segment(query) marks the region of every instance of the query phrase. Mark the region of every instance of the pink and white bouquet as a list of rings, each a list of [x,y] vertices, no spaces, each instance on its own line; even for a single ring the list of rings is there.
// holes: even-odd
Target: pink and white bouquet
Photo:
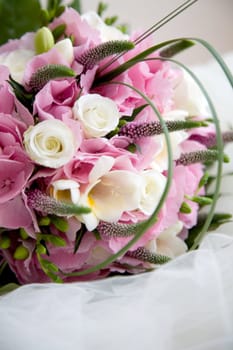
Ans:
[[[90,12],[80,15],[74,8],[66,7],[59,11],[41,28],[34,32],[28,32],[19,39],[11,40],[0,47],[0,254],[1,271],[8,264],[20,284],[39,282],[66,282],[97,279],[116,274],[132,274],[150,270],[198,246],[210,223],[218,224],[225,216],[214,216],[214,206],[218,194],[223,156],[222,147],[224,143],[232,140],[232,133],[228,132],[221,135],[211,102],[202,86],[189,70],[174,63],[173,55],[194,44],[193,40],[179,39],[155,45],[151,37],[142,33],[127,34],[112,24],[106,24],[99,14]],[[206,187],[210,179],[205,167],[217,159],[219,164],[214,196],[209,196]],[[204,223],[199,220],[200,208],[210,204],[210,210]]]

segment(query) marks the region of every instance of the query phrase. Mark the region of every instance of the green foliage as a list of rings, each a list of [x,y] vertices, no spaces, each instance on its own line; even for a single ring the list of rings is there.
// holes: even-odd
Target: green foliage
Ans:
[[[166,58],[173,57],[173,56],[178,54],[183,51],[195,45],[195,43],[189,40],[182,40],[182,41],[169,45],[162,50],[160,52],[160,56]]]
[[[102,16],[106,9],[107,9],[108,5],[102,2],[101,2],[98,4],[97,13],[99,16]]]
[[[83,238],[86,232],[85,224],[84,226],[83,223],[80,230],[76,232],[75,244],[74,249],[74,255],[77,252]]]
[[[14,290],[18,288],[19,286],[18,284],[14,283],[9,283],[1,287],[0,288],[0,296],[1,296]]]
[[[20,2],[17,0],[0,0],[0,29],[1,34],[0,37],[0,45],[1,45],[11,39],[19,38],[20,37],[27,32],[34,31],[38,29],[41,25],[40,12],[41,8],[38,0],[30,0],[30,7],[28,0],[20,0]]]
[[[64,24],[62,24],[60,25],[55,28],[54,29],[52,32],[55,42],[63,35],[66,29],[66,25]]]
[[[198,222],[197,223],[194,227],[189,230],[189,234],[187,239],[185,241],[189,249],[193,247],[196,240],[197,242],[198,240],[198,245],[195,246],[195,250],[199,245],[201,241],[198,237],[202,234],[203,228],[205,225],[206,219],[207,221],[208,214],[200,214],[198,218]],[[227,223],[232,222],[232,215],[228,213],[215,213],[212,218],[210,222],[210,224],[207,230],[207,232],[216,230],[217,229],[222,225]]]
[[[80,13],[81,13],[81,1],[79,0],[73,0],[73,1],[70,6],[76,10]]]
[[[0,45],[4,44],[10,39],[15,39],[20,37],[27,32],[37,31],[42,25],[46,25],[61,14],[64,11],[65,7],[60,5],[61,1],[57,0],[48,1],[48,9],[42,9],[39,0],[0,0]],[[70,6],[80,12],[81,8],[80,4],[80,0],[74,0]]]
[[[34,99],[34,95],[30,93],[28,93],[24,87],[20,84],[17,82],[10,76],[9,81],[8,81],[12,88],[14,93],[17,98],[28,110],[32,112],[33,107],[32,107]]]

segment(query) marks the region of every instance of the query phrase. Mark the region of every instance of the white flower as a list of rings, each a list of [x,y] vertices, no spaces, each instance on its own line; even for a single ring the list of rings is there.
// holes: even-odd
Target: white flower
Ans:
[[[53,119],[49,120],[45,120],[34,126],[30,126],[24,134],[24,142],[25,148],[28,154],[33,161],[38,164],[51,168],[57,168],[62,166],[71,160],[74,154],[76,149],[76,145],[75,140],[73,134],[71,130],[66,124],[59,120]]]
[[[168,257],[173,258],[177,256],[181,255],[187,251],[187,246],[183,240],[177,236],[181,231],[183,227],[183,223],[181,221],[177,221],[177,223],[171,226],[162,232],[157,238],[158,239],[151,240],[146,246],[149,250],[157,254],[168,256]]]
[[[13,51],[0,54],[0,64],[3,65],[7,66],[13,79],[17,81],[18,83],[22,83],[23,79],[24,72],[26,67],[26,64],[33,58],[35,54],[34,51],[25,49],[18,49]]]
[[[67,62],[70,66],[71,65],[74,59],[74,52],[72,43],[70,39],[68,38],[61,40],[57,42],[54,46],[57,50],[63,57]]]
[[[166,140],[164,135],[155,136],[157,143],[159,147],[157,148],[155,153],[153,162],[151,163],[151,167],[161,172],[168,169],[168,156],[167,145]],[[172,132],[169,133],[172,152],[172,157],[174,161],[179,158],[181,154],[181,150],[180,145],[183,141],[187,139],[188,133],[183,130]],[[181,110],[174,110],[163,115],[164,120],[184,120],[188,115],[187,111]]]
[[[79,183],[73,180],[64,179],[60,179],[53,182],[50,187],[50,195],[57,200],[60,201],[76,204],[78,204],[80,198]]]
[[[102,156],[95,165],[89,176],[89,181],[90,183],[83,195],[81,193],[81,199],[80,204],[88,207],[92,209],[92,213],[82,216],[80,220],[84,222],[88,230],[92,230],[96,228],[100,220],[108,222],[117,222],[120,218],[124,211],[136,210],[139,206],[141,195],[141,176],[130,171],[122,170],[116,170],[110,171],[114,163],[114,158],[106,156]]]
[[[104,136],[117,127],[119,121],[120,115],[117,106],[114,101],[110,99],[97,94],[88,94],[80,97],[75,103],[73,109],[74,117],[80,121],[84,130],[85,136],[89,138],[94,137],[98,138]]]
[[[209,108],[206,100],[198,85],[189,74],[185,71],[183,71],[183,78],[179,84],[175,87],[174,92],[174,102],[177,109],[182,109],[188,112],[189,116],[209,116],[210,114]]]
[[[166,178],[159,172],[155,170],[147,170],[142,173],[141,199],[140,200],[139,208],[143,213],[147,215],[151,215],[157,206],[164,190],[166,183]]]
[[[123,34],[120,30],[113,26],[107,25],[104,22],[98,14],[93,11],[88,11],[90,12],[87,12],[81,16],[91,27],[99,31],[101,36],[101,40],[104,42],[114,40],[128,40],[129,36],[125,34]]]

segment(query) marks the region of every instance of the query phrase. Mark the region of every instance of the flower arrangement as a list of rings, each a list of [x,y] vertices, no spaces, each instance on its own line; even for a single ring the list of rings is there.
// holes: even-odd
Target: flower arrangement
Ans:
[[[228,159],[223,153],[224,143],[232,141],[232,132],[221,133],[213,105],[201,83],[188,68],[175,61],[172,57],[195,43],[195,39],[176,39],[154,45],[150,35],[157,28],[153,26],[149,33],[134,33],[130,35],[115,26],[113,20],[103,21],[104,4],[100,4],[98,13],[90,12],[82,14],[70,7],[62,7],[59,1],[51,1],[48,10],[43,10],[45,25],[34,32],[28,32],[18,39],[11,40],[0,47],[0,252],[1,273],[8,265],[20,284],[39,282],[67,282],[98,279],[114,274],[132,274],[150,270],[192,249],[196,249],[210,225],[218,225],[229,218],[228,214],[214,215],[214,210],[219,191],[222,163]],[[218,164],[214,195],[208,194],[208,183],[214,179],[207,172],[207,167],[217,160]],[[217,59],[230,81],[232,77],[220,56],[204,41],[199,40]],[[177,14],[195,1],[187,1],[177,10]],[[206,204],[210,208],[207,214],[198,215]]]

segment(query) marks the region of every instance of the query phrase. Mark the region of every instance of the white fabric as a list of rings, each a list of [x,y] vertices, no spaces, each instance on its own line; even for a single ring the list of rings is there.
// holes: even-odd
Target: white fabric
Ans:
[[[156,271],[150,273],[128,277],[115,277],[100,281],[60,285],[55,284],[33,285],[27,285],[12,292],[0,299],[0,348],[4,350],[25,350],[29,349],[38,350],[90,350],[94,349],[109,350],[121,349],[148,350],[206,350],[233,349],[233,282],[232,278],[233,256],[233,238],[220,234],[212,233],[204,242],[201,249],[184,255]]]

